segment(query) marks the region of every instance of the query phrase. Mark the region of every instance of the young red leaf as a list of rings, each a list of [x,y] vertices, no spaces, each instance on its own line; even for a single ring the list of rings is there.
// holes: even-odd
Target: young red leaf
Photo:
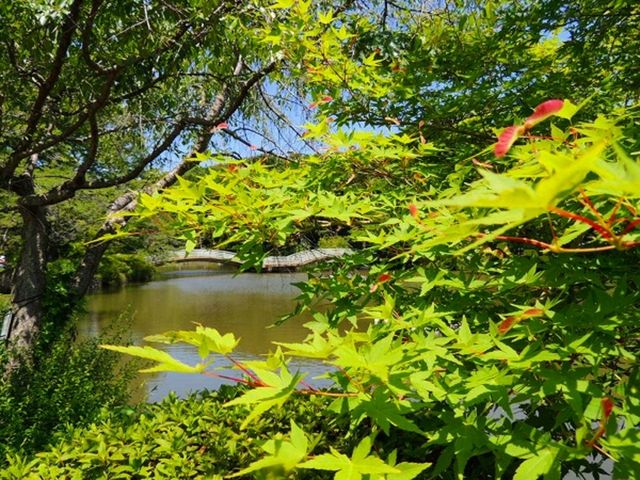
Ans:
[[[216,129],[227,129],[229,126],[227,122],[222,122],[215,126]]]
[[[537,308],[527,309],[521,316],[522,319],[540,316],[544,314],[544,310]]]
[[[417,218],[419,214],[419,210],[417,206],[415,204],[411,203],[408,207],[410,215],[415,218]]]
[[[606,397],[601,400],[601,404],[603,412],[603,416],[606,420],[607,419],[609,418],[613,410],[614,404],[611,398],[607,397]]]
[[[497,143],[494,150],[495,156],[498,158],[504,157],[507,153],[513,144],[517,139],[525,130],[524,126],[512,125],[514,126],[507,127],[500,135]]]
[[[380,275],[378,279],[378,283],[383,283],[388,281],[392,278],[390,274],[386,273],[384,273]]]
[[[377,283],[372,284],[370,288],[370,293],[374,293],[378,288],[380,285],[392,279],[391,275],[387,273],[382,273],[378,278],[376,282]]]
[[[318,107],[320,105],[328,103],[332,101],[333,101],[333,97],[329,96],[330,95],[326,95],[322,97],[317,101],[311,103],[309,106],[310,109],[314,109]]]
[[[532,115],[527,118],[524,124],[525,129],[530,129],[537,124],[543,121],[561,110],[565,101],[557,99],[552,99],[544,102],[538,105],[535,109]]]
[[[516,322],[516,317],[512,316],[509,316],[499,323],[497,329],[500,334],[504,334],[508,332]]]

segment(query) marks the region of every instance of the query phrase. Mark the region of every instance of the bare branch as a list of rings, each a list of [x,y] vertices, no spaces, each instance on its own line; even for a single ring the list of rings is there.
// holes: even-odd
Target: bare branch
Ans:
[[[21,159],[36,153],[40,153],[49,148],[58,144],[67,139],[87,122],[92,115],[108,104],[109,96],[112,88],[117,78],[115,73],[108,78],[102,91],[96,99],[86,106],[84,111],[79,115],[77,121],[66,128],[61,134],[50,137],[45,141],[35,146],[22,154],[17,158]]]
[[[221,130],[227,135],[233,138],[248,147],[266,154],[279,158],[283,160],[287,160],[287,158],[277,153],[273,150],[270,150],[255,146],[245,139],[238,134],[234,130],[228,129]],[[258,133],[248,128],[243,128],[243,130],[252,131],[252,133]]]
[[[99,180],[85,183],[80,186],[81,189],[98,189],[110,187],[122,184],[132,180],[139,176],[146,167],[169,149],[169,148],[187,125],[179,121],[164,139],[147,155],[139,160],[132,169],[123,175],[109,180]]]
[[[238,93],[222,115],[223,119],[228,119],[241,105],[253,87],[255,85],[265,77],[276,69],[279,63],[279,60],[273,60],[268,64],[256,73],[243,84]]]
[[[91,33],[93,29],[95,19],[97,15],[103,0],[93,0],[92,3],[91,10],[86,21],[85,26],[82,30],[81,34],[82,36],[82,46],[81,48],[82,56],[86,64],[94,71],[99,74],[104,74],[108,71],[102,67],[92,59],[90,50],[91,38]]]
[[[275,106],[271,100],[267,97],[262,88],[258,88],[258,92],[263,100],[266,107],[270,111],[281,121],[286,124],[305,145],[310,149],[316,153],[319,153],[315,146],[311,143],[304,137],[303,133],[299,131],[279,109]]]

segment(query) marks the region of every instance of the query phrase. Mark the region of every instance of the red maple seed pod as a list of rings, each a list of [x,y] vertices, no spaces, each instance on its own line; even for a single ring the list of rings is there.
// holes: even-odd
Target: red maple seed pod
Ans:
[[[229,126],[227,122],[222,122],[215,126],[216,129],[227,129]]]
[[[544,314],[544,310],[537,308],[527,309],[522,315],[522,319],[527,318],[540,316]]]
[[[538,105],[535,109],[533,114],[527,118],[524,125],[525,129],[529,129],[553,115],[560,111],[564,105],[564,101],[559,99],[552,99],[544,102]]]
[[[508,152],[511,147],[522,133],[524,133],[525,129],[523,126],[513,125],[503,130],[499,137],[496,145],[494,151],[495,156],[498,158],[504,157]]]

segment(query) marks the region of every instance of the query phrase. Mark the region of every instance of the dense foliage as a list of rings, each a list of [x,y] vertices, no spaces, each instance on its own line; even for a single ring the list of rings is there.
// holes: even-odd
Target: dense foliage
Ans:
[[[178,188],[141,199],[141,219],[160,214],[191,244],[200,234],[236,247],[247,263],[255,265],[270,249],[296,245],[301,234],[319,229],[347,237],[358,252],[344,263],[316,272],[302,287],[299,310],[313,310],[308,339],[299,344],[283,344],[267,361],[239,364],[239,380],[255,387],[228,405],[245,404],[250,408],[245,425],[267,410],[286,408],[287,399],[316,392],[287,367],[287,357],[311,357],[334,367],[331,377],[340,391],[331,405],[354,425],[370,425],[371,435],[415,432],[429,452],[421,467],[429,478],[562,478],[568,471],[635,479],[640,473],[640,393],[638,389],[639,281],[635,268],[640,252],[640,174],[637,93],[626,55],[613,56],[619,39],[586,26],[620,24],[620,33],[636,21],[635,7],[619,1],[604,13],[599,3],[584,3],[585,11],[600,12],[598,20],[575,10],[521,5],[514,2],[488,3],[482,7],[469,3],[466,8],[434,10],[422,17],[403,10],[393,19],[403,27],[378,30],[378,25],[358,19],[325,32],[318,39],[285,26],[266,37],[276,43],[297,39],[286,54],[293,55],[303,48],[300,73],[309,83],[318,111],[316,122],[307,125],[306,138],[315,143],[319,152],[283,161],[276,159],[226,163],[197,180],[181,182]],[[401,473],[385,457],[386,464],[370,458],[368,446],[323,455],[312,450],[293,429],[287,449],[272,449],[251,468],[281,467],[292,472],[309,469],[336,471],[336,478],[393,478]],[[215,374],[215,353],[233,357],[234,338],[200,327],[195,332],[171,332],[148,340],[164,343],[183,342],[197,347],[203,362],[186,366],[150,347],[116,348],[157,362],[156,369]],[[280,2],[277,6],[308,15],[297,2]],[[612,69],[606,82],[599,79],[601,62]],[[378,128],[363,131],[353,127],[358,121]],[[523,28],[523,15],[530,15],[532,28]],[[361,469],[365,456],[374,470]]]
[[[170,332],[147,339],[159,343],[185,343],[197,349],[202,362],[189,366],[151,346],[107,347],[156,362],[149,370],[217,375],[216,360],[222,355],[236,362],[237,382],[249,386],[239,397],[224,398],[222,416],[246,406],[242,439],[250,443],[256,425],[284,418],[300,400],[312,396],[325,399],[317,414],[285,422],[279,436],[264,436],[262,457],[241,456],[218,472],[293,478],[335,472],[335,479],[485,478],[560,479],[568,472],[625,479],[640,477],[640,368],[640,279],[636,268],[640,255],[640,131],[638,119],[638,7],[634,1],[582,1],[567,6],[549,1],[440,2],[427,8],[414,2],[373,2],[372,9],[333,9],[312,1],[280,0],[272,5],[248,4],[265,21],[248,21],[242,10],[232,32],[248,36],[257,52],[286,63],[285,72],[309,99],[316,119],[305,126],[303,154],[230,160],[227,155],[198,156],[218,164],[164,192],[141,194],[134,218],[148,226],[161,224],[183,240],[188,251],[200,242],[235,248],[248,266],[256,266],[271,250],[294,249],[304,241],[336,236],[356,250],[348,259],[318,268],[302,286],[298,310],[314,313],[305,342],[281,345],[264,361],[239,362],[233,357],[237,341],[233,334],[199,326],[193,331]],[[109,442],[87,443],[75,436],[69,454],[47,453],[75,462],[69,469],[91,469],[111,455]],[[318,391],[287,366],[290,357],[308,357],[331,366],[332,391]],[[313,422],[332,411],[347,431],[360,431],[356,441],[331,440],[327,451],[312,440],[325,427]],[[176,461],[165,468],[184,464],[194,477],[209,467],[198,448],[214,434],[191,445],[192,455],[177,450],[185,443],[162,444]],[[178,403],[176,409],[190,423],[208,431],[207,413],[187,414]],[[125,478],[144,467],[114,453]],[[412,438],[394,454],[383,443],[394,438]],[[55,467],[13,458],[13,469]],[[110,229],[105,241],[133,234]],[[149,451],[147,436],[133,447]],[[215,128],[230,130],[227,121]]]
[[[242,407],[225,408],[224,403],[238,396],[243,391],[223,386],[219,392],[206,392],[181,400],[170,396],[159,404],[120,409],[110,413],[104,412],[100,419],[88,427],[76,430],[61,438],[34,460],[20,453],[9,457],[9,464],[0,475],[4,479],[21,479],[80,478],[84,479],[151,478],[221,478],[235,472],[259,458],[264,451],[262,445],[270,439],[285,441],[292,424],[305,425],[315,432],[310,441],[317,451],[328,451],[329,447],[351,449],[366,433],[366,429],[349,430],[349,425],[327,409],[327,402],[320,397],[299,399],[290,403],[286,412],[282,410],[258,419],[245,429],[239,428],[245,415]],[[416,437],[410,434],[398,439],[378,438],[375,447],[389,454],[399,447],[405,456],[418,458],[425,453],[411,444]],[[254,472],[240,478],[280,478],[277,471],[269,475]],[[330,476],[300,471],[296,478],[330,478]]]
[[[253,362],[238,366],[255,388],[234,402],[252,405],[248,421],[267,409],[282,405],[302,385],[300,376],[287,372],[286,356],[317,358],[338,369],[331,376],[343,391],[333,405],[356,424],[372,421],[372,429],[393,436],[397,430],[419,432],[438,459],[430,475],[437,476],[452,467],[458,472],[524,478],[541,475],[556,479],[569,469],[578,472],[597,471],[606,458],[615,458],[616,475],[623,479],[637,468],[638,451],[638,286],[639,278],[625,266],[637,262],[638,163],[625,153],[623,130],[615,125],[634,119],[624,117],[574,125],[574,141],[556,127],[551,137],[534,138],[515,150],[513,167],[500,174],[482,168],[480,179],[466,186],[445,188],[437,196],[397,190],[391,195],[372,196],[373,188],[339,190],[355,153],[329,154],[323,160],[279,171],[259,163],[223,171],[219,169],[201,181],[144,202],[152,213],[166,204],[168,211],[185,210],[177,215],[179,225],[206,224],[242,243],[242,251],[257,251],[264,244],[286,241],[288,235],[318,219],[359,228],[358,241],[369,246],[329,276],[319,273],[303,286],[303,309],[327,300],[332,307],[326,313],[315,312],[306,343],[279,345],[285,350],[266,362]],[[149,338],[161,342],[184,342],[197,346],[204,363],[190,368],[149,347],[126,347],[119,350],[159,362],[157,369],[198,373],[210,367],[209,353],[231,355],[236,341],[205,329]],[[311,451],[300,451],[297,467],[323,468],[325,456],[308,457]],[[544,106],[525,121],[529,128],[549,115]],[[384,169],[402,178],[406,168],[385,159]],[[576,109],[568,101],[553,114],[569,116]],[[496,149],[511,141],[503,135]],[[416,415],[422,419],[420,427],[409,418]],[[341,160],[344,168],[326,167]]]
[[[124,404],[129,398],[130,384],[135,367],[123,365],[122,361],[110,352],[98,349],[98,344],[107,341],[126,341],[128,337],[121,328],[120,332],[115,328],[98,338],[76,340],[74,331],[68,328],[62,333],[57,333],[54,340],[47,347],[37,367],[25,366],[12,379],[0,378],[0,455],[3,465],[7,454],[20,452],[24,455],[30,455],[42,449],[57,436],[72,427],[87,424],[97,417],[102,409]],[[6,361],[6,350],[0,351],[0,366],[4,366]]]

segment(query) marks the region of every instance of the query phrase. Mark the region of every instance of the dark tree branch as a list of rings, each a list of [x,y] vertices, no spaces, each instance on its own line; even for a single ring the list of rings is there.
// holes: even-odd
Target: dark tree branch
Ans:
[[[191,25],[187,21],[183,21],[173,36],[162,45],[151,51],[128,59],[124,62],[108,69],[102,68],[88,56],[88,52],[83,51],[83,57],[85,61],[93,62],[93,69],[99,69],[99,75],[107,77],[103,90],[97,99],[78,110],[78,119],[60,134],[49,138],[39,144],[27,149],[28,143],[31,139],[33,132],[21,142],[21,147],[13,154],[7,166],[0,171],[0,177],[8,178],[15,170],[20,161],[35,153],[39,153],[60,143],[67,139],[87,122],[92,113],[114,103],[132,98],[145,92],[166,79],[169,75],[163,75],[151,81],[140,87],[118,97],[110,98],[112,88],[118,78],[122,76],[126,69],[143,61],[158,56],[172,48],[190,29]],[[92,14],[96,14],[101,1],[96,1],[92,8]],[[194,34],[194,39],[202,35],[208,28],[204,28]],[[91,33],[82,32],[85,37]],[[40,107],[40,117],[43,111]],[[91,18],[88,25],[92,25]],[[83,0],[76,0],[77,3]]]
[[[78,117],[78,119],[59,135],[53,136],[20,155],[20,160],[35,153],[40,153],[47,149],[52,147],[66,140],[84,125],[88,121],[91,116],[103,108],[108,104],[109,96],[112,88],[118,76],[114,74],[108,78],[100,95],[85,107],[83,112]]]
[[[303,133],[298,130],[280,110],[275,107],[269,98],[268,99],[262,88],[258,88],[258,92],[268,110],[272,112],[276,117],[278,119],[287,125],[304,144],[308,148],[315,152],[315,153],[319,153],[317,149],[304,137]]]
[[[275,70],[279,63],[279,60],[274,60],[253,75],[253,76],[243,83],[238,93],[226,109],[222,115],[225,120],[229,118],[234,112],[238,110],[242,103],[248,95],[251,89],[260,81],[269,74]]]
[[[70,10],[62,26],[61,35],[48,76],[38,90],[38,94],[31,110],[23,135],[23,139],[18,146],[6,165],[0,171],[0,177],[7,178],[13,175],[21,160],[24,156],[21,155],[23,149],[28,146],[40,120],[42,118],[44,106],[51,92],[58,80],[63,66],[67,57],[67,53],[75,32],[80,12],[80,8],[83,0],[75,0],[71,5]]]
[[[98,189],[111,187],[123,184],[137,178],[148,165],[169,149],[177,137],[186,129],[186,123],[178,122],[165,138],[147,155],[139,160],[131,170],[121,176],[108,180],[98,180],[90,182],[86,182],[79,187],[83,189]]]
[[[248,147],[252,148],[257,151],[276,157],[283,160],[287,160],[287,158],[274,151],[255,146],[245,139],[239,135],[236,131],[229,129],[222,129],[223,133],[233,138]],[[258,133],[248,128],[243,128],[242,130],[250,131],[253,133]]]
[[[182,176],[198,164],[196,157],[207,150],[214,134],[219,130],[215,126],[229,119],[238,109],[252,87],[276,68],[278,62],[272,62],[254,74],[247,80],[231,103],[227,105],[230,88],[228,84],[224,85],[212,104],[207,120],[202,126],[202,131],[191,152],[171,171],[166,174],[156,182],[144,189],[145,193],[151,193],[162,190],[171,186]],[[109,245],[107,241],[92,244],[87,250],[73,280],[72,289],[78,298],[85,294],[97,269],[99,262]],[[138,192],[128,192],[115,199],[108,211],[108,218],[98,232],[95,238],[99,239],[104,236],[115,232],[117,228],[126,225],[127,219],[122,214],[133,211],[137,206]],[[244,62],[240,56],[233,71],[234,78],[240,76],[244,68]]]
[[[36,71],[32,69],[31,70],[27,70],[20,66],[16,54],[16,48],[15,43],[11,40],[5,42],[7,50],[9,60],[11,64],[14,68],[16,72],[20,77],[25,78],[32,82],[39,87],[45,82],[45,79]]]
[[[84,178],[87,171],[95,161],[95,156],[90,154],[85,162],[80,167],[73,179],[41,195],[31,195],[23,201],[30,205],[50,205],[58,203],[73,197],[76,191],[83,189],[89,190],[106,188],[126,183],[136,178],[146,167],[169,149],[175,140],[190,124],[185,121],[179,121],[168,135],[147,155],[136,162],[133,168],[126,173],[115,178],[107,180],[98,180],[91,182],[86,182]],[[220,122],[222,117],[220,113],[225,106],[229,86],[225,86],[220,94],[216,97],[211,108],[209,118],[200,122],[206,129],[207,134],[200,137],[206,140],[206,145],[196,153],[205,151],[215,130],[215,125]],[[253,85],[267,74],[272,69],[265,68],[252,76],[243,86],[241,93],[243,100],[248,94],[249,89],[244,87],[248,84]],[[234,69],[234,76],[239,76],[245,65],[240,57]],[[96,153],[98,136],[92,134],[92,139],[95,139]],[[88,112],[90,117],[96,118],[92,112]],[[195,165],[192,161],[188,161],[192,164],[189,169]],[[230,116],[235,110],[228,114]]]
[[[101,76],[108,71],[102,67],[92,59],[90,50],[91,40],[91,35],[93,28],[95,19],[104,0],[92,0],[91,10],[86,21],[85,26],[82,30],[81,34],[82,36],[82,46],[81,50],[83,59],[89,68]]]

